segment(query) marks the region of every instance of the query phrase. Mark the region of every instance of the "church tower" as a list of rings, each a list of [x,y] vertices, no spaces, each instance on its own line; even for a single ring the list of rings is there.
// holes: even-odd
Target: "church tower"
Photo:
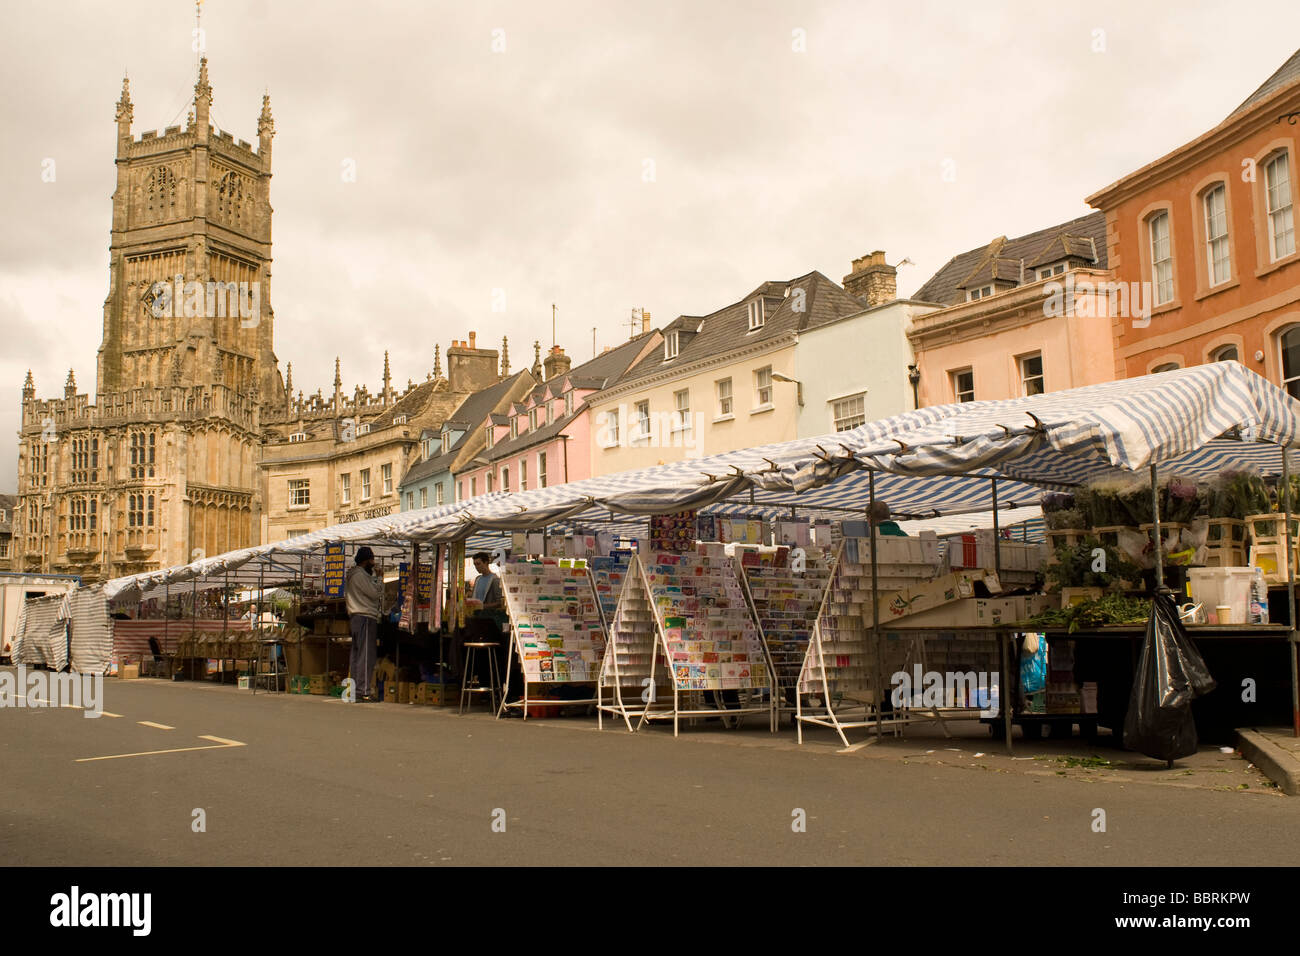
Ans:
[[[109,292],[104,306],[103,339],[99,352],[97,394],[104,395],[134,388],[169,385],[177,378],[190,385],[221,383],[261,404],[282,407],[285,399],[273,349],[274,318],[271,303],[271,147],[275,128],[267,95],[257,121],[257,148],[210,124],[213,94],[206,58],[200,60],[188,124],[132,136],[133,107],[127,79],[117,104],[116,187],[112,200]]]

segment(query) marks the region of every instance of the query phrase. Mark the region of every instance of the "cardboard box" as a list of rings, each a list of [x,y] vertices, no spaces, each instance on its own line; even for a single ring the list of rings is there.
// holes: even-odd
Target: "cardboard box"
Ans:
[[[346,636],[350,635],[350,622],[346,619],[332,619],[330,622],[330,634],[337,636]]]
[[[251,677],[248,675],[242,675],[237,677],[237,689],[246,690],[251,688]]]
[[[983,582],[991,594],[996,594],[1002,590],[995,574],[977,571],[955,572],[914,587],[898,591],[891,595],[882,595],[881,613],[880,617],[882,622],[899,620],[956,601],[975,596],[975,584]],[[863,616],[866,626],[870,626],[870,611],[869,606]]]
[[[416,685],[410,682],[403,681],[398,683],[398,702],[404,704],[409,704],[414,702],[413,697],[413,692]]]
[[[395,703],[399,702],[400,682],[393,680],[384,681],[383,688],[383,702],[388,703]]]
[[[118,673],[118,678],[127,680],[139,678],[139,663],[121,664]]]
[[[933,609],[908,616],[903,623],[909,627],[981,627],[1007,625],[1023,620],[1024,603],[1022,598],[1013,596],[1002,598],[967,598],[952,602]]]
[[[317,674],[311,676],[309,680],[309,686],[310,694],[320,696],[324,696],[328,695],[330,684],[330,679],[328,674]]]
[[[417,686],[415,694],[416,702],[425,706],[449,706],[458,702],[460,689],[459,685],[449,684],[422,683]]]

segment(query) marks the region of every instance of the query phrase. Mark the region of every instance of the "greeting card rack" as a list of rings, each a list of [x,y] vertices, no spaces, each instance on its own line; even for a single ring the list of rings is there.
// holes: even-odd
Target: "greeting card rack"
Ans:
[[[738,549],[735,558],[740,564],[740,577],[756,620],[776,682],[772,710],[773,730],[778,726],[782,714],[796,714],[799,680],[814,627],[832,580],[834,552],[829,549],[780,547],[772,550]]]
[[[671,706],[667,708],[645,707],[637,727],[649,721],[672,719],[675,737],[679,734],[681,718],[722,717],[726,726],[736,728],[748,714],[772,714],[772,680],[767,654],[732,560],[718,547],[716,552],[650,553],[641,564],[641,574],[650,597],[656,640],[652,651],[651,672],[660,659],[670,667]],[[666,705],[669,696],[651,684]]]
[[[669,686],[672,679],[664,659],[656,659],[657,630],[649,585],[640,558],[634,555],[627,566],[609,631],[609,643],[602,663],[597,690],[598,727],[603,730],[603,717],[606,712],[621,717],[630,732],[634,732],[647,711],[666,709],[657,699],[656,688]]]
[[[596,684],[607,645],[607,637],[591,575],[582,560],[561,558],[511,559],[502,568],[502,583],[510,619],[511,639],[499,716],[507,708],[519,708],[526,720],[531,706],[557,704],[556,697],[539,697],[534,690],[539,686]],[[512,661],[519,659],[524,694],[519,701],[508,702]],[[562,699],[562,704],[598,704],[598,696]]]
[[[803,742],[804,723],[833,728],[847,748],[849,744],[845,729],[888,725],[897,734],[893,712],[884,713],[884,703],[888,700],[889,686],[879,675],[892,673],[909,660],[914,650],[911,639],[875,642],[871,639],[872,597],[870,567],[844,561],[845,541],[839,542],[832,565],[833,573],[818,613],[799,676],[795,716],[799,743]],[[876,708],[877,696],[882,705],[880,714]]]

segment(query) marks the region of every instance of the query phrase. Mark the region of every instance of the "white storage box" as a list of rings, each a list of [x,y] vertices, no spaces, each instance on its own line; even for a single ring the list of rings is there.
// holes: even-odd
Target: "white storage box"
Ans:
[[[1254,575],[1254,568],[1222,567],[1218,568],[1192,568],[1187,572],[1192,601],[1203,605],[1203,609],[1207,616],[1217,616],[1217,608],[1226,606],[1231,608],[1231,620],[1218,620],[1217,624],[1248,624],[1251,587]]]

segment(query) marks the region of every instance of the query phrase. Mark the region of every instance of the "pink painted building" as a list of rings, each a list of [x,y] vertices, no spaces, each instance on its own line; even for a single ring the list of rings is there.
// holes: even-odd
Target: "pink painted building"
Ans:
[[[612,385],[645,356],[662,345],[661,333],[651,330],[574,368],[569,357],[556,345],[543,362],[535,362],[533,374],[541,382],[504,412],[489,415],[485,424],[485,448],[455,475],[456,501],[495,491],[523,491],[591,477],[592,418],[586,400],[588,396]]]

